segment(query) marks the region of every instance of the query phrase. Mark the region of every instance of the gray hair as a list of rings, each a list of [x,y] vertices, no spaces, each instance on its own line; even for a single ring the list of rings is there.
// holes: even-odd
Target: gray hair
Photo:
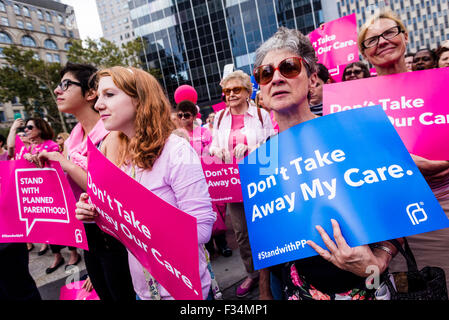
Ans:
[[[316,64],[317,62],[315,51],[308,37],[304,35],[299,31],[294,29],[289,29],[284,27],[280,27],[277,32],[260,46],[256,51],[256,55],[254,67],[255,68],[259,67],[267,54],[271,51],[276,50],[288,50],[302,58],[308,75],[309,76],[317,70]]]

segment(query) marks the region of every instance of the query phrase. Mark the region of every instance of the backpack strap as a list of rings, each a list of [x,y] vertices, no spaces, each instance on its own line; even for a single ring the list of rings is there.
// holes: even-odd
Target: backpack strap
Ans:
[[[261,108],[257,107],[255,108],[257,108],[257,112],[259,120],[263,128],[263,126],[264,125],[261,111]],[[224,109],[222,113],[220,115],[218,119],[217,128],[218,129],[219,129],[221,121],[223,117],[225,112],[226,112],[226,109]]]
[[[227,108],[224,108],[219,117],[217,125],[217,129],[219,129],[222,118],[223,118],[224,114],[225,113]]]

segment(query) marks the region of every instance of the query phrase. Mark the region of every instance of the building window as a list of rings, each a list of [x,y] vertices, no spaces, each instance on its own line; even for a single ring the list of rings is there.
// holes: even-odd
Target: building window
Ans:
[[[1,25],[5,26],[9,26],[9,22],[7,17],[1,17],[0,22],[1,20]]]
[[[30,12],[28,8],[24,6],[22,9],[23,11],[23,15],[25,16],[30,17]]]
[[[20,9],[21,8],[17,5],[15,4],[13,5],[13,9],[16,15],[20,15],[21,14]]]
[[[53,26],[49,26],[48,28],[48,32],[51,34],[55,34],[55,30]]]
[[[50,22],[52,21],[52,18],[50,13],[46,11],[45,14],[46,20]]]
[[[51,53],[46,53],[46,60],[49,62],[53,62],[53,57]]]
[[[35,47],[36,45],[36,44],[33,38],[29,36],[23,36],[21,40],[22,45],[24,46]]]
[[[37,15],[40,20],[44,20],[43,14],[41,10],[37,10]]]
[[[12,41],[11,37],[7,34],[3,32],[0,32],[0,43],[4,43],[11,44],[12,42]]]
[[[0,58],[5,58],[5,55],[3,53],[3,49],[5,48],[1,47],[0,48]]]
[[[19,20],[15,21],[17,22],[17,27],[23,29],[24,27],[23,21]]]
[[[64,47],[66,51],[70,51],[69,50],[72,45],[70,42],[66,42],[68,43],[65,43]]]
[[[47,30],[45,25],[40,25],[40,31],[46,33],[47,33]]]
[[[3,2],[1,0],[0,3],[0,11],[2,12],[6,12],[6,8]]]
[[[58,48],[56,44],[53,40],[49,39],[48,39],[44,41],[44,44],[45,48],[54,50],[58,50]]]
[[[58,15],[57,18],[58,16],[58,22],[63,25],[64,25],[64,17],[63,19],[62,15]]]
[[[60,58],[59,54],[53,54],[53,61],[56,62],[60,63]]]
[[[26,29],[31,30],[33,30],[33,27],[31,22],[26,22],[25,26],[26,24]]]

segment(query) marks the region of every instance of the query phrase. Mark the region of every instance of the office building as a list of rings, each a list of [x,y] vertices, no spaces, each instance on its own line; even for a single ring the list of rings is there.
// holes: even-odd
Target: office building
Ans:
[[[174,92],[179,85],[186,84],[192,85],[198,92],[198,106],[213,105],[221,100],[221,88],[219,84],[222,78],[224,66],[231,63],[236,68],[252,75],[255,51],[261,43],[273,35],[280,26],[299,29],[305,34],[313,30],[326,20],[326,14],[332,16],[332,12],[328,13],[322,6],[322,0],[211,0],[206,1],[192,0],[129,0],[129,7],[132,26],[136,36],[146,42],[145,51],[145,62],[149,68],[157,68],[161,70],[162,77],[161,82],[172,102]],[[338,17],[335,9],[334,18]]]
[[[408,52],[415,52],[422,48],[427,48],[435,49],[442,42],[449,39],[449,1],[445,0],[387,0],[383,1],[365,0],[361,1],[347,0],[337,0],[337,8],[339,16],[344,16],[355,12],[357,17],[358,26],[360,27],[375,11],[385,7],[388,7],[398,14],[406,26],[409,34],[409,39]]]
[[[50,62],[55,62],[63,64],[67,63],[67,52],[70,46],[72,39],[78,39],[80,38],[74,14],[73,7],[55,1],[47,0],[26,0],[20,1],[0,0],[0,64],[5,66],[6,62],[2,57],[2,48],[13,44],[24,49],[30,49],[35,51],[35,58]],[[7,127],[14,119],[14,114],[20,113],[22,117],[26,116],[22,105],[17,101],[0,103],[0,123]]]
[[[128,0],[96,0],[97,7],[100,18],[104,38],[115,43],[119,47],[123,44],[135,38],[131,22],[128,4]]]

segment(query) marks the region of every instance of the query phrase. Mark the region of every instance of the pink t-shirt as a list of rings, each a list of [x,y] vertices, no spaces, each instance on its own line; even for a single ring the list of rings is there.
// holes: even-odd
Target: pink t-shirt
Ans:
[[[197,153],[197,154],[201,156],[205,149],[207,152],[207,147],[208,147],[212,140],[212,135],[210,131],[206,128],[205,127],[197,126],[198,127],[194,128],[192,132],[188,132],[189,134],[190,139],[190,143],[194,149]]]
[[[32,144],[30,153],[32,154],[36,154],[45,150],[46,151],[48,152],[59,151],[59,145],[55,142],[51,140],[46,140],[40,144],[36,145],[33,145]]]
[[[228,147],[231,154],[233,157],[233,151],[236,146],[241,143],[245,145],[248,145],[247,138],[242,129],[244,129],[244,114],[240,115],[232,115],[232,118],[231,131],[229,136]],[[246,156],[248,152],[246,152],[245,155]]]
[[[203,299],[207,298],[211,282],[203,247],[210,239],[212,228],[217,216],[213,211],[207,185],[198,155],[185,139],[172,134],[167,141],[161,154],[154,164],[152,170],[143,170],[136,167],[135,180],[162,199],[183,211],[193,216],[197,219],[199,262],[199,272],[202,285]],[[129,263],[134,289],[141,299],[146,300],[151,298],[144,274],[143,267],[133,255],[129,253]],[[158,288],[162,299],[173,299],[167,291],[159,284]],[[131,166],[121,169],[131,176]],[[174,245],[183,245],[179,243]]]

